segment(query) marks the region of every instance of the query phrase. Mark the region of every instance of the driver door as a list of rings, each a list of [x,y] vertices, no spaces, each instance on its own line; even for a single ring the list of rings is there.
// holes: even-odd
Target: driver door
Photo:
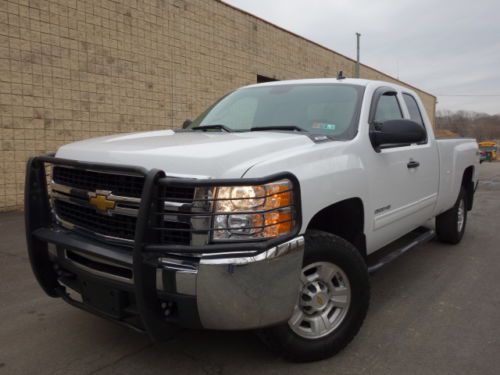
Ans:
[[[372,239],[370,247],[376,249],[384,246],[421,225],[431,217],[437,197],[438,167],[438,158],[435,146],[427,139],[426,143],[403,146],[386,147],[378,152],[374,150],[367,162],[372,175],[370,177],[371,184],[370,191],[373,219],[371,223],[372,227]],[[373,129],[380,122],[399,119],[410,119],[401,93],[391,88],[382,87],[375,92],[370,113],[370,128]]]

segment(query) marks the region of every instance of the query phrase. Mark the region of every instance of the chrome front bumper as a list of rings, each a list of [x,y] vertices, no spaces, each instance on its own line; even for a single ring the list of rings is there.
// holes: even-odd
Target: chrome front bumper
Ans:
[[[156,287],[159,294],[166,293],[195,298],[201,326],[206,329],[229,330],[241,330],[265,327],[286,321],[291,316],[298,297],[300,278],[304,249],[304,238],[300,236],[273,247],[254,257],[218,257],[202,256],[199,262],[180,261],[174,258],[163,257],[158,260],[160,265],[156,273]],[[133,285],[133,278],[121,277],[101,271],[79,262],[78,258],[67,256],[75,253],[84,259],[111,266],[120,267],[131,271],[131,267],[116,263],[111,259],[74,251],[69,252],[50,244],[49,251],[51,260],[55,262],[62,261],[85,273],[115,282]]]
[[[300,272],[302,264],[304,248],[304,237],[297,237],[287,242],[278,245],[255,257],[239,258],[201,259],[196,272],[190,272],[176,271],[177,291],[181,293],[190,292],[196,295],[198,310],[202,326],[209,329],[234,330],[258,328],[268,326],[286,321],[291,315],[297,301],[300,282]]]

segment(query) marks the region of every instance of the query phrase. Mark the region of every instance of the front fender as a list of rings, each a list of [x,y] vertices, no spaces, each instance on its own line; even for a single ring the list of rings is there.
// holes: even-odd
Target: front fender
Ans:
[[[364,202],[368,202],[368,189],[369,183],[364,163],[356,151],[356,147],[348,142],[327,142],[322,144],[317,144],[293,154],[284,153],[279,157],[256,164],[246,173],[244,177],[254,177],[272,174],[278,171],[286,171],[295,175],[300,182],[301,194],[302,220],[301,235],[305,232],[313,216],[323,209],[335,203],[354,197],[360,198]],[[368,217],[365,212],[364,219],[366,229]],[[371,209],[368,204],[365,210]]]

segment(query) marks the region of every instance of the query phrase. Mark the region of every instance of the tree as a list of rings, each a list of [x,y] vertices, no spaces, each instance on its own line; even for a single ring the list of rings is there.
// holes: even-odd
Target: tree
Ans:
[[[463,137],[470,137],[475,138],[479,141],[488,140],[500,139],[500,115],[491,115],[470,111],[458,111],[454,112],[447,110],[439,110],[436,114],[436,126],[437,132],[447,130],[457,134]]]

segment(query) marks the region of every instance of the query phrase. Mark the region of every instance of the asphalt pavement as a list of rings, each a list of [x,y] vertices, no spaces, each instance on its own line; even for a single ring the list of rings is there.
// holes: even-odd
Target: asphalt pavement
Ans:
[[[265,348],[252,332],[183,331],[171,342],[153,345],[147,337],[69,306],[60,300],[50,298],[43,293],[31,272],[25,246],[22,212],[0,214],[0,374],[246,374],[404,374],[467,374],[500,375],[500,163],[484,163],[481,167],[481,178],[474,209],[470,212],[466,234],[459,246],[451,246],[432,241],[406,254],[372,276],[372,300],[367,319],[358,336],[347,348],[335,357],[317,363],[293,364],[276,357]]]

